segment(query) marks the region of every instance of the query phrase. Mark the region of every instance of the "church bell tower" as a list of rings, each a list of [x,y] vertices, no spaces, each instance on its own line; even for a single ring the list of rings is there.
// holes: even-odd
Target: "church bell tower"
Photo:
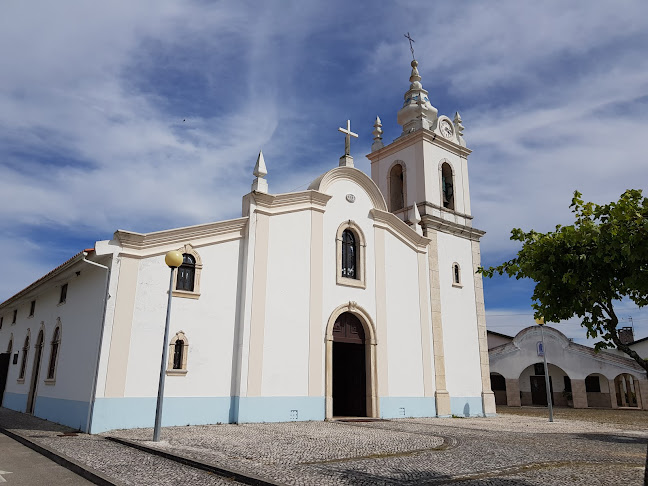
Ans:
[[[371,176],[386,198],[389,210],[403,220],[412,224],[415,203],[422,218],[429,216],[470,228],[472,219],[470,205],[467,158],[470,153],[463,138],[463,127],[461,118],[457,112],[453,119],[443,115],[438,116],[438,111],[430,102],[427,91],[422,86],[417,61],[413,59],[409,90],[405,93],[403,107],[398,111],[397,120],[403,130],[399,137],[386,146],[382,140],[382,125],[380,119],[376,119],[372,152],[367,156],[371,162]]]

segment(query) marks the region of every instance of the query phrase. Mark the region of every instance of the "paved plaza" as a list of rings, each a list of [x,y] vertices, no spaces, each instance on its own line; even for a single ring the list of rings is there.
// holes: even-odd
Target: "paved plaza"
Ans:
[[[233,485],[237,482],[106,440],[105,436],[118,437],[268,481],[272,484],[309,485],[411,485],[420,484],[443,485],[643,485],[648,441],[648,412],[557,409],[555,423],[548,423],[546,408],[502,409],[496,418],[406,419],[363,422],[310,422],[172,427],[162,429],[160,443],[151,443],[152,429],[117,430],[98,436],[61,436],[70,429],[0,408],[0,427],[10,429],[99,471],[118,484],[224,484]]]

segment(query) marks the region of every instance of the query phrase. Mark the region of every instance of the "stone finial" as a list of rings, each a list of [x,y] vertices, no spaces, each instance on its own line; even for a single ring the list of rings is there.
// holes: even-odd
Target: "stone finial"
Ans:
[[[421,89],[422,87],[420,82],[422,78],[421,77],[417,68],[418,63],[415,59],[411,63],[412,68],[411,75],[409,79],[411,84],[409,89]]]
[[[465,127],[463,126],[461,117],[458,111],[457,113],[456,111],[455,116],[453,122],[454,122],[455,130],[459,144],[465,147],[466,145],[465,141],[463,137],[463,131]]]
[[[413,205],[410,215],[410,221],[412,224],[412,229],[414,229],[418,234],[422,235],[422,227],[420,226],[421,218],[416,202],[414,202]]]
[[[268,184],[264,177],[268,174],[267,170],[262,152],[260,150],[254,169],[253,174],[256,178],[252,185],[252,191],[264,193],[268,193]]]
[[[383,134],[381,119],[377,116],[375,121],[373,133],[374,141],[371,148],[372,152],[380,149],[384,147],[382,140],[382,132]]]

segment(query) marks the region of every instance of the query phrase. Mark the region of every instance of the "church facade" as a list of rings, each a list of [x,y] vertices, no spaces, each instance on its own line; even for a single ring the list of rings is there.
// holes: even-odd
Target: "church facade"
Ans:
[[[341,417],[414,417],[481,416],[495,414],[494,394],[491,390],[481,274],[474,273],[480,263],[479,241],[484,232],[472,227],[466,146],[460,117],[439,116],[422,85],[415,60],[398,121],[404,131],[390,144],[383,143],[380,119],[375,125],[370,177],[354,167],[348,148],[352,132],[347,124],[347,150],[332,169],[316,179],[305,192],[270,194],[264,158],[260,153],[251,192],[244,196],[241,218],[145,234],[118,230],[111,241],[98,241],[0,305],[0,381],[1,405],[94,433],[117,428],[151,427],[154,419],[170,272],[163,259],[167,251],[180,250],[184,264],[174,271],[164,399],[163,425],[319,420]]]

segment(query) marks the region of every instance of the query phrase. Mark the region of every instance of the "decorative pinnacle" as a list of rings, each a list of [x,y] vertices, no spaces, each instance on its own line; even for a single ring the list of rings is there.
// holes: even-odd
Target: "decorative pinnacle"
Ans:
[[[460,115],[458,111],[457,113],[456,111],[455,116],[453,121],[458,135],[463,135],[463,131],[465,127],[462,124],[462,120]]]
[[[417,68],[418,64],[419,63],[415,60],[414,59],[411,63],[412,68],[411,75],[409,79],[411,84],[409,89],[421,89],[422,87],[421,83],[420,82],[422,78],[421,77]]]
[[[253,173],[254,176],[259,178],[263,178],[268,174],[267,170],[262,152],[263,151],[260,151],[257,159],[255,167]]]
[[[263,193],[268,193],[268,182],[263,178],[268,174],[266,167],[263,155],[260,150],[257,160],[253,173],[256,178],[253,182],[252,187],[252,191]]]
[[[382,140],[382,134],[383,132],[382,127],[382,123],[379,117],[377,116],[375,121],[373,133],[374,139],[372,146],[372,151],[380,149],[384,147]]]
[[[421,222],[421,218],[416,202],[414,202],[413,205],[412,212],[410,218],[410,222],[411,222],[413,226],[412,230],[413,228],[417,233],[422,234],[422,229],[419,224]]]

